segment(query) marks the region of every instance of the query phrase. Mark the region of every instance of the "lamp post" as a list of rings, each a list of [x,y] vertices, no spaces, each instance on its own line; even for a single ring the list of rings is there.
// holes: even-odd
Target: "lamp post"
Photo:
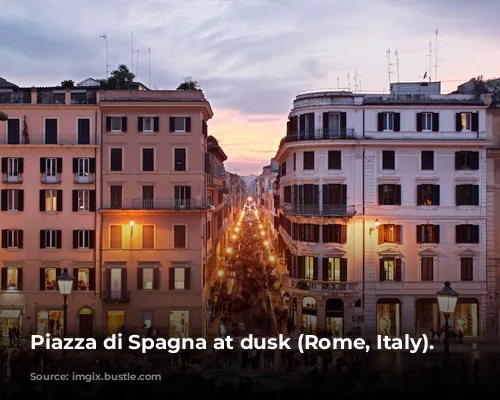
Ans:
[[[446,281],[443,288],[439,291],[436,292],[438,296],[438,302],[439,310],[445,318],[445,333],[444,344],[445,362],[449,362],[450,353],[449,342],[449,319],[452,313],[454,313],[459,293],[453,290],[449,281]]]
[[[63,306],[63,337],[66,338],[67,336],[67,297],[71,294],[73,287],[74,277],[68,273],[68,269],[64,268],[62,274],[57,277],[58,287],[60,293],[63,297],[64,301]]]

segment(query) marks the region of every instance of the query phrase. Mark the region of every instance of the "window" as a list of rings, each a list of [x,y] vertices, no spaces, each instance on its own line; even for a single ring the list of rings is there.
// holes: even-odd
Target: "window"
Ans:
[[[341,151],[328,151],[328,169],[331,170],[341,170],[342,168],[341,155]]]
[[[89,211],[89,207],[90,201],[89,199],[90,195],[89,196],[90,191],[88,190],[79,190],[77,191],[78,195],[78,212],[84,212]]]
[[[143,148],[142,151],[142,171],[147,172],[153,172],[155,169],[155,149],[153,148]]]
[[[142,225],[142,248],[145,249],[154,249],[155,247],[155,236],[154,234],[155,230],[155,226],[153,225]]]
[[[77,121],[77,134],[78,144],[90,144],[90,119],[88,118],[79,118]]]
[[[319,242],[319,225],[311,224],[298,224],[298,236],[297,240],[307,242]]]
[[[23,249],[23,230],[11,229],[3,229],[1,233],[2,235],[1,239],[2,241],[2,248],[9,249]]]
[[[56,183],[60,182],[60,175],[62,172],[62,158],[40,158],[40,171],[43,175],[43,183]]]
[[[295,173],[296,170],[296,153],[293,153],[292,168]]]
[[[24,211],[24,190],[18,189],[3,189],[1,192],[1,211]]]
[[[77,230],[77,248],[80,249],[87,249],[91,248],[90,243],[90,231],[88,230]]]
[[[473,151],[459,151],[455,153],[455,170],[479,170],[479,152]]]
[[[434,205],[440,205],[440,186],[431,184],[423,184],[421,185],[417,185],[417,205],[423,206]]]
[[[53,212],[58,211],[58,190],[50,189],[49,190],[45,190],[45,211],[49,212]]]
[[[347,225],[337,224],[333,224],[329,225],[322,225],[323,233],[323,243],[338,243],[342,244],[346,243],[347,239]]]
[[[326,267],[323,271],[323,281],[339,282],[343,282],[347,281],[347,259],[340,258],[336,257],[334,258],[330,257],[330,258],[323,259],[323,262]]]
[[[434,170],[434,151],[422,151],[421,154],[421,170]]]
[[[74,275],[75,279],[76,277],[76,282],[77,290],[84,291],[88,290],[92,290],[95,288],[90,284],[93,282],[93,278],[91,281],[91,272],[93,275],[93,269],[84,267],[80,268],[79,266],[79,268],[75,268]]]
[[[158,117],[139,117],[139,131],[142,132],[146,133],[150,133],[158,131],[159,130],[155,129],[158,124],[156,124],[156,121],[158,121]]]
[[[142,267],[137,271],[142,272],[142,279],[139,283],[139,289],[146,290],[153,290],[155,285],[154,286],[155,276],[155,269],[151,267]]]
[[[422,118],[422,131],[432,131],[432,124],[433,114],[431,113],[423,113],[421,114]]]
[[[62,234],[62,230],[57,230],[51,229],[49,230],[44,230],[40,231],[40,249],[61,249]]]
[[[424,281],[434,281],[434,257],[422,257],[421,260],[421,280]]]
[[[379,226],[378,231],[378,236],[379,234],[378,240],[379,244],[390,243],[401,244],[401,225],[389,224],[384,224]]]
[[[57,277],[59,274],[59,268],[42,268],[44,280],[43,290],[57,290]]]
[[[423,224],[421,225],[417,225],[416,230],[417,228],[417,243],[425,244],[426,243],[431,243],[438,244],[440,241],[440,225]]]
[[[46,119],[45,120],[45,144],[57,144],[58,142],[58,120],[54,118],[48,118]]]
[[[8,119],[7,124],[7,144],[19,144],[20,142],[20,119]]]
[[[152,325],[154,313],[152,310],[143,310],[142,315],[142,327],[146,329],[147,329],[151,328],[153,324]]]
[[[185,249],[186,247],[186,225],[175,225],[173,226],[174,238],[174,248],[179,249]]]
[[[191,279],[190,278],[190,267],[171,267],[169,271],[169,290],[191,290],[190,283]]]
[[[123,171],[123,149],[121,148],[111,148],[110,151],[110,171],[113,172],[119,172]]]
[[[303,169],[306,170],[314,170],[315,166],[314,153],[314,151],[307,151],[303,152]]]
[[[383,151],[382,154],[382,170],[395,170],[395,151]]]
[[[4,175],[4,182],[7,183],[9,182],[16,183],[22,182],[23,164],[23,158],[11,158],[3,157],[1,166],[2,172]]]
[[[314,280],[315,276],[314,265],[314,257],[308,256],[307,255],[304,259],[304,279],[309,280]]]
[[[111,127],[110,131],[114,133],[122,132],[123,126],[123,121],[124,117],[108,117],[110,120],[110,127]]]
[[[463,257],[460,259],[461,267],[461,281],[473,281],[473,269],[474,259],[471,257]]]
[[[174,151],[174,171],[178,172],[183,171],[187,171],[187,161],[186,163],[187,150],[184,148],[175,148]]]
[[[73,158],[73,172],[75,175],[75,183],[93,183],[93,174],[95,174],[95,158]]]
[[[467,184],[462,185],[456,185],[456,206],[479,206],[479,185]]]
[[[22,290],[22,269],[18,267],[2,267],[1,286],[1,290]]]
[[[170,117],[170,132],[182,133],[191,131],[191,118],[189,117]]]
[[[20,159],[18,158],[8,158],[7,169],[7,173],[8,177],[16,177],[20,174],[19,167],[19,163]]]
[[[401,185],[393,184],[382,184],[378,186],[378,195],[379,205],[401,205]]]
[[[191,187],[189,186],[181,186],[175,185],[174,188],[174,193],[175,207],[185,208],[190,206],[191,194]]]
[[[382,258],[380,261],[380,281],[401,281],[401,258]]]
[[[113,249],[121,249],[122,247],[122,226],[120,225],[111,225],[110,228],[110,248]]]
[[[122,208],[122,186],[120,185],[113,185],[111,186],[110,187],[110,204],[111,208]]]
[[[456,225],[456,244],[475,244],[479,243],[479,225],[467,224],[460,225]]]
[[[462,131],[471,131],[472,129],[472,113],[462,113],[460,114],[461,118],[461,125]]]
[[[383,117],[383,131],[393,131],[394,129],[394,113],[382,113]]]
[[[154,209],[155,204],[154,193],[154,188],[156,188],[152,185],[143,185],[142,188],[142,208],[145,209]]]

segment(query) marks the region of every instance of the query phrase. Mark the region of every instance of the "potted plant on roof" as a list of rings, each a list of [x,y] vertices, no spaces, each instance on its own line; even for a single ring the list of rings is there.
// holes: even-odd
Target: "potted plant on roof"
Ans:
[[[65,89],[71,89],[73,88],[75,84],[73,80],[65,80],[61,82],[61,87]]]

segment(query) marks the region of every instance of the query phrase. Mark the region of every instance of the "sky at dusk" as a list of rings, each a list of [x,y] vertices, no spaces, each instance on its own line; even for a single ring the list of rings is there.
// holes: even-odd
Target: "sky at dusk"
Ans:
[[[381,92],[389,86],[386,50],[398,51],[400,81],[416,81],[429,69],[429,41],[434,51],[435,29],[439,29],[438,54],[438,80],[443,81],[443,91],[452,91],[462,82],[479,75],[489,78],[500,76],[500,23],[500,1],[496,0],[306,0],[44,0],[0,1],[0,76],[20,86],[56,85],[67,78],[79,82],[87,77],[104,78],[106,70],[104,32],[108,37],[108,58],[111,70],[119,64],[132,65],[131,30],[134,34],[135,52],[133,70],[139,82],[149,85],[148,48],[151,48],[151,87],[159,89],[175,89],[186,75],[198,80],[215,113],[209,124],[209,133],[217,137],[228,157],[225,169],[239,174],[260,173],[263,165],[268,164],[285,132],[287,115],[298,92],[310,89],[336,88],[347,89],[350,74],[350,88],[354,89],[355,70],[363,92]],[[392,65],[392,80],[397,81],[397,66]],[[434,66],[430,73],[434,80]]]

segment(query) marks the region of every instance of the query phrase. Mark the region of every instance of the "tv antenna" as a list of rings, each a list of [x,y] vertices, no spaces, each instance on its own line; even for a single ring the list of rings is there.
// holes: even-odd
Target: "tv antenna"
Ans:
[[[134,35],[132,30],[131,32],[131,71],[133,74],[134,60]]]
[[[428,73],[429,71],[428,79],[429,77],[429,82],[432,82],[431,74],[432,68],[432,58],[433,54],[432,49],[432,43],[430,40],[429,45],[429,56],[428,54],[429,60],[429,66]]]
[[[392,72],[391,68],[393,64],[391,62],[391,50],[389,49],[387,49],[386,54],[387,63],[388,71],[389,87],[390,89],[392,78],[391,80]]]
[[[340,79],[341,78],[337,77],[337,88],[339,92],[340,90]]]
[[[349,93],[351,89],[350,82],[350,73],[347,73],[347,78],[348,88]]]
[[[109,75],[109,71],[108,54],[108,47],[107,34],[105,33],[102,35],[100,35],[100,38],[104,39],[105,43],[105,53],[106,71],[106,79],[107,79]]]
[[[435,59],[435,66],[434,64],[435,72],[435,80],[438,81],[438,41],[438,29],[436,29],[435,32],[435,49],[434,53]]]
[[[139,55],[140,51],[138,48],[136,51],[136,77],[137,79],[139,68]]]
[[[397,49],[395,52],[396,59],[397,75],[397,79],[399,83],[400,81],[400,77],[399,60],[400,62],[399,58],[399,54]]]
[[[148,87],[151,88],[151,48],[148,48],[148,81]]]
[[[354,83],[355,89],[354,87],[354,92],[357,93],[360,88],[360,83],[362,81],[357,79],[363,76],[357,73],[357,69],[355,69]]]

